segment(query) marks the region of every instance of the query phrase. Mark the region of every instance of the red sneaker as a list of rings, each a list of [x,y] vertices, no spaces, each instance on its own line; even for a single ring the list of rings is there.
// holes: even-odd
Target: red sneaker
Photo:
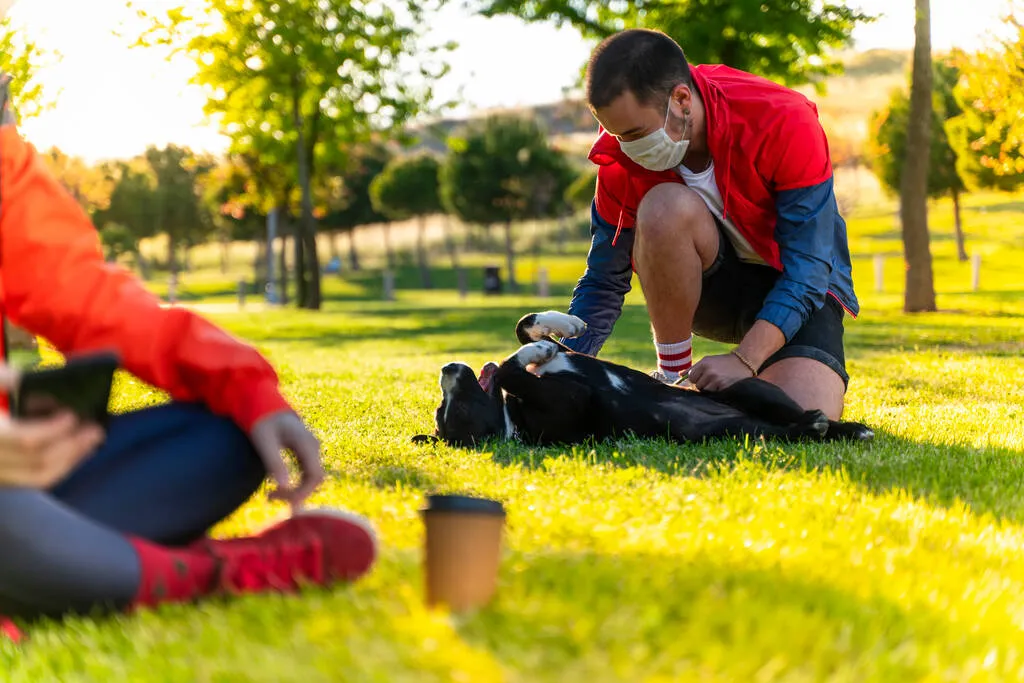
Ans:
[[[304,584],[324,586],[337,582],[354,581],[369,570],[377,556],[377,542],[373,528],[365,518],[338,510],[321,508],[304,510],[253,537],[205,541],[205,547],[218,564],[216,587],[217,592],[244,593],[271,591],[294,592]]]
[[[0,642],[7,640],[16,644],[20,643],[23,639],[23,635],[19,628],[8,618],[0,616]]]
[[[191,601],[211,595],[268,592],[296,592],[303,584],[327,585],[340,581],[351,581],[366,573],[376,559],[377,543],[373,530],[367,519],[333,509],[312,509],[300,512],[255,536],[222,540],[204,539],[184,548],[165,548],[137,538],[130,539],[138,555],[142,569],[140,587],[131,607],[152,606],[163,603]]]

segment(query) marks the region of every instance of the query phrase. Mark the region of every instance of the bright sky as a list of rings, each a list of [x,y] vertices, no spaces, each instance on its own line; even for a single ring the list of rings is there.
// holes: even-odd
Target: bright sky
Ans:
[[[164,53],[128,48],[128,41],[111,33],[123,25],[128,33],[139,30],[123,0],[20,0],[10,14],[17,24],[47,47],[59,50],[64,58],[41,73],[43,84],[59,93],[58,108],[22,125],[25,136],[42,149],[53,145],[90,160],[132,156],[151,144],[177,143],[214,151],[223,148],[223,140],[202,121],[203,94],[188,84],[191,69],[186,61],[168,62]],[[574,83],[591,47],[573,30],[526,24],[510,18],[487,19],[467,14],[454,3],[423,32],[431,42],[453,40],[461,44],[452,57],[453,69],[438,87],[439,95],[451,97],[461,90],[466,104],[462,109],[538,104],[561,99],[564,89]],[[1008,7],[1007,0],[932,0],[933,48],[940,51],[956,46],[972,49],[984,45]],[[857,48],[910,48],[913,43],[914,0],[853,0],[868,13],[885,15],[877,22],[857,30]],[[153,10],[178,4],[181,0],[141,0],[137,3]]]

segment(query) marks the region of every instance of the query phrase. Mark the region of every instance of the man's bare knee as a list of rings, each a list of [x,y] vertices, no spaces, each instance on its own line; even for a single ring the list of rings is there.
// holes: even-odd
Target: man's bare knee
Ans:
[[[766,368],[760,375],[762,379],[780,387],[799,405],[805,410],[819,409],[830,419],[839,421],[844,409],[845,385],[841,377],[833,370],[821,362],[807,358],[796,357],[782,360]]]
[[[667,241],[677,245],[681,237],[687,236],[692,239],[706,268],[713,261],[718,249],[718,232],[707,206],[697,193],[684,185],[676,183],[664,183],[654,187],[645,194],[637,209],[636,236],[636,248],[638,255],[647,250],[658,251],[658,245]]]

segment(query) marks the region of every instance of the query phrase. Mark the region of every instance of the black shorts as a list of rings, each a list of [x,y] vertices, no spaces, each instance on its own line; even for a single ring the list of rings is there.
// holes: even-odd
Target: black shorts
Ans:
[[[694,319],[694,332],[705,338],[725,343],[738,344],[755,322],[767,296],[780,275],[779,271],[767,266],[740,261],[733,246],[717,218],[719,232],[719,252],[714,264],[704,272],[702,294]],[[814,312],[801,328],[785,346],[765,361],[761,370],[785,358],[804,357],[819,361],[835,371],[848,386],[849,377],[845,367],[843,307],[829,294],[823,307]]]

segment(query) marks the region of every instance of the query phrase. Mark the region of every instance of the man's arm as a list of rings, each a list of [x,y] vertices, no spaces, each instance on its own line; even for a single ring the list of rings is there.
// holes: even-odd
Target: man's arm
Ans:
[[[591,213],[591,226],[592,242],[585,272],[575,287],[568,312],[584,320],[588,326],[587,330],[582,336],[561,341],[569,348],[580,353],[596,356],[610,335],[615,324],[620,316],[625,295],[631,290],[632,268],[631,255],[635,234],[633,229],[622,230],[612,246],[617,228],[603,219],[592,204]]]
[[[104,262],[97,233],[80,207],[49,173],[33,148],[22,139],[9,120],[0,129],[0,281],[4,307],[14,323],[51,341],[62,354],[103,349],[119,352],[126,370],[181,401],[202,401],[216,414],[228,416],[247,432],[264,416],[291,409],[279,391],[276,373],[257,351],[190,311],[177,308],[166,309],[127,272]]]
[[[834,246],[835,224],[838,209],[833,187],[834,182],[830,179],[810,187],[783,191],[777,194],[778,219],[775,233],[783,268],[783,272],[768,295],[757,319],[772,325],[779,333],[773,334],[758,323],[744,339],[738,350],[755,365],[759,365],[792,338],[814,311],[823,306],[830,282]]]

